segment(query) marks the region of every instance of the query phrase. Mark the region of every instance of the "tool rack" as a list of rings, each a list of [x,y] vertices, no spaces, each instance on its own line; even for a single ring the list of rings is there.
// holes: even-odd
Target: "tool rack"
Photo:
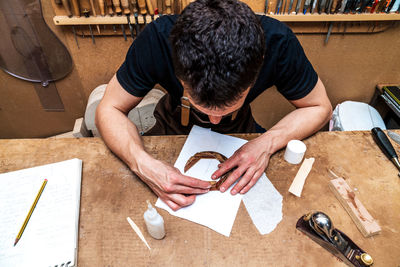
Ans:
[[[342,14],[310,13],[303,14],[301,11],[296,15],[294,11],[288,14],[288,8],[285,9],[284,14],[275,14],[276,1],[269,2],[269,6],[275,7],[269,10],[267,14],[258,12],[255,13],[269,16],[285,23],[296,33],[330,33],[374,33],[384,31],[400,20],[400,13],[354,13]],[[101,16],[99,11],[96,12],[97,16],[84,17],[66,16],[62,6],[57,4],[52,0],[52,4],[56,15],[53,19],[55,25],[63,26],[96,25],[104,25],[100,32],[93,30],[93,35],[122,35],[122,31],[119,27],[116,32],[115,26],[112,31],[108,25],[128,25],[128,20],[126,15],[109,15]],[[178,14],[189,1],[181,0],[171,1],[171,14]],[[137,17],[139,23],[142,27],[145,23],[151,23],[152,20],[150,15],[142,16],[140,13]],[[260,2],[266,3],[263,1],[256,1],[258,5],[252,1],[243,1],[248,3],[253,9],[259,10]],[[83,35],[89,34],[88,29],[82,29],[76,33]],[[132,25],[135,25],[135,17],[132,13],[129,17]],[[299,10],[303,11],[304,0]],[[160,15],[154,15],[153,20],[157,19]],[[95,2],[95,8],[99,10],[97,2]],[[125,27],[126,35],[129,31],[128,27]]]

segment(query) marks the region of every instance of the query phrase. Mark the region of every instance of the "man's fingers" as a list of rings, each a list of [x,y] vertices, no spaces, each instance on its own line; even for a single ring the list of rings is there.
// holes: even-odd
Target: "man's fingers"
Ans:
[[[219,169],[213,173],[211,177],[212,179],[216,179],[218,178],[236,166],[237,166],[237,161],[235,157],[236,156],[232,156],[232,157],[228,159],[224,162],[218,165],[218,167]]]
[[[203,194],[209,192],[210,189],[208,188],[206,189],[196,188],[180,185],[175,185],[174,192],[180,194],[191,194],[189,195],[196,194]],[[211,188],[211,184],[207,182],[209,185]]]
[[[250,182],[253,177],[255,173],[255,170],[252,168],[250,168],[246,170],[246,172],[238,182],[233,188],[231,191],[231,194],[234,195],[241,191],[243,188],[244,187]]]
[[[187,187],[203,189],[209,189],[211,186],[209,182],[194,178],[189,176],[181,175],[182,176],[177,182],[177,184],[182,185]]]
[[[248,192],[256,183],[260,178],[263,172],[263,170],[260,170],[254,173],[253,177],[246,186],[243,187],[243,189],[241,189],[240,194],[244,194]]]
[[[164,201],[171,209],[175,211],[183,207],[191,205],[195,200],[196,196],[194,195],[186,196],[179,194],[171,194],[173,195],[169,195],[169,199],[165,199]]]
[[[237,168],[230,174],[226,180],[220,187],[220,191],[223,192],[224,192],[245,172],[245,169],[243,168]]]

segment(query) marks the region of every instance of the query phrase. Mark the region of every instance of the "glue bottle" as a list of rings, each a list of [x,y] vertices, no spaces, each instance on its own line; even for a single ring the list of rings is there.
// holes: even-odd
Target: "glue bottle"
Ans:
[[[164,221],[162,217],[151,204],[149,200],[147,200],[148,209],[145,211],[144,216],[145,223],[148,231],[151,236],[156,239],[160,239],[164,238],[165,234]]]

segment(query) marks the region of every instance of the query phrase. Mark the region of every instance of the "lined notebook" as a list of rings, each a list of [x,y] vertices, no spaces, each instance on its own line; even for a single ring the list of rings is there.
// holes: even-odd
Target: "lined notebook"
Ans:
[[[82,166],[82,161],[78,159],[72,159],[66,161],[0,174],[0,266],[77,266],[78,233]],[[47,184],[27,225],[21,238],[14,248],[14,241],[45,178],[48,180]]]

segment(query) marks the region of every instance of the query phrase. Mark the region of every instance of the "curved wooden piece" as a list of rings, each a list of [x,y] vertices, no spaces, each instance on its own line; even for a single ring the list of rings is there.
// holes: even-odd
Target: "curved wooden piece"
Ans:
[[[186,163],[184,168],[184,172],[186,172],[192,167],[201,159],[216,159],[221,163],[225,162],[228,158],[222,154],[218,152],[210,151],[203,151],[197,153],[191,157],[189,159]],[[212,186],[209,191],[214,191],[219,190],[220,187],[225,181],[233,170],[233,169],[221,176],[219,180],[217,181],[209,181]]]

